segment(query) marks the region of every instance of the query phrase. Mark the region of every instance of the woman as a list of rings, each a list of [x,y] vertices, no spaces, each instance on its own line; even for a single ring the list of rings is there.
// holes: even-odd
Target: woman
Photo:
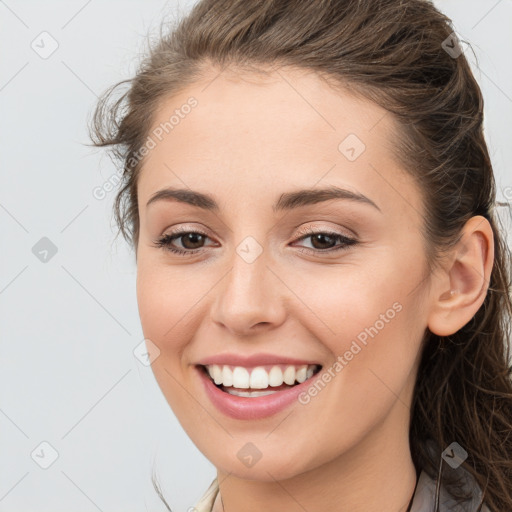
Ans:
[[[110,146],[122,165],[124,183],[116,198],[115,213],[121,232],[134,247],[137,264],[137,301],[148,350],[158,354],[151,365],[160,388],[187,434],[217,469],[217,476],[195,510],[221,512],[273,510],[415,512],[512,510],[512,390],[509,365],[510,257],[495,217],[495,181],[482,129],[483,98],[448,19],[426,0],[261,0],[203,0],[167,35],[162,35],[122,96],[113,101],[116,85],[105,93],[96,110],[91,132],[95,146]]]

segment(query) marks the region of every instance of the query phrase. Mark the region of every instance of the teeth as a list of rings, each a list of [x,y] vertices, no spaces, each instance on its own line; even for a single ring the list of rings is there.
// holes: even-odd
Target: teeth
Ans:
[[[227,390],[226,390],[229,394],[242,397],[255,397],[264,396],[272,394],[279,392],[277,391],[272,390],[268,391],[242,391],[232,388]]]
[[[222,383],[226,386],[232,386],[233,384],[233,373],[231,369],[227,366],[222,367]]]
[[[275,387],[280,386],[283,384],[283,374],[281,368],[277,366],[272,367],[272,368],[269,373],[269,384],[271,387]]]
[[[215,384],[220,385],[218,384],[222,384],[222,373],[221,369],[218,365],[214,365],[210,368],[208,368],[210,376],[214,379]]]
[[[250,375],[247,369],[243,367],[235,367],[233,371],[233,387],[242,389],[246,389],[250,387]]]
[[[265,369],[261,367],[256,367],[258,368],[253,369],[250,375],[250,379],[249,386],[252,389],[266,389],[269,385],[269,376]]]
[[[289,385],[293,385],[295,382],[296,371],[294,366],[288,366],[285,370],[283,374],[283,378],[284,382],[285,383]]]
[[[303,365],[299,366],[289,365],[273,365],[268,372],[265,367],[261,366],[250,369],[238,366],[233,367],[226,365],[210,365],[206,367],[209,374],[215,384],[242,389],[254,389],[263,390],[268,388],[281,386],[284,383],[288,385],[294,385],[296,382],[301,383],[312,377],[318,367],[317,365]],[[248,394],[237,395],[239,396],[263,396],[255,392]],[[270,394],[269,391],[264,394]]]
[[[295,379],[300,383],[304,382],[306,380],[307,366],[303,366],[296,371]]]

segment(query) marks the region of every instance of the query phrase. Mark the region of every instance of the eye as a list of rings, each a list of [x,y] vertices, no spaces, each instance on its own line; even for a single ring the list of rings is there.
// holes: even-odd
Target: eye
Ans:
[[[350,238],[340,233],[326,230],[314,230],[310,228],[306,228],[299,233],[307,233],[297,240],[302,240],[311,239],[312,249],[306,248],[306,252],[314,254],[329,252],[330,253],[341,250],[347,250],[349,247],[358,243],[356,239]],[[338,240],[339,245],[335,246]]]
[[[154,242],[154,247],[161,248],[176,254],[185,255],[193,255],[202,250],[205,240],[209,238],[207,234],[200,231],[189,230],[180,228],[165,234],[156,240]],[[181,240],[181,248],[174,245],[175,240]]]

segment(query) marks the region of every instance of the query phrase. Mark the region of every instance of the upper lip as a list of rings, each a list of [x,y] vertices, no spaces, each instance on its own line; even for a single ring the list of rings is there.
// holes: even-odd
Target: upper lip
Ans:
[[[248,355],[242,355],[230,353],[226,353],[222,354],[218,354],[202,359],[195,364],[206,366],[215,364],[222,365],[229,365],[247,367],[251,367],[276,364],[287,364],[299,366],[302,365],[312,365],[316,364],[321,365],[318,362],[309,360],[303,360],[286,356],[263,353]]]

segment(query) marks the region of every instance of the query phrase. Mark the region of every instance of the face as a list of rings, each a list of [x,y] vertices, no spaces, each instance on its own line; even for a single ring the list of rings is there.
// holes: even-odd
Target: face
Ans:
[[[159,105],[152,132],[155,143],[146,158],[138,185],[140,235],[137,250],[137,298],[144,336],[159,352],[151,366],[162,392],[189,437],[218,469],[251,479],[289,478],[366,449],[366,453],[398,436],[407,443],[408,419],[420,344],[428,320],[423,304],[426,264],[423,244],[420,191],[392,156],[390,148],[394,131],[391,116],[379,107],[346,91],[335,91],[315,75],[290,69],[264,77],[224,72],[214,80],[216,73]],[[275,392],[261,397],[234,396],[226,391],[232,382],[224,365],[237,375],[235,387],[249,386]],[[216,361],[225,384],[224,391],[213,384],[201,365]],[[281,376],[276,367],[300,381],[306,372],[309,378],[299,385],[277,387]],[[154,195],[164,189],[184,189],[187,193]],[[174,125],[169,129],[169,118],[175,113]],[[253,368],[263,366],[254,378]],[[248,455],[260,460],[250,464]]]

